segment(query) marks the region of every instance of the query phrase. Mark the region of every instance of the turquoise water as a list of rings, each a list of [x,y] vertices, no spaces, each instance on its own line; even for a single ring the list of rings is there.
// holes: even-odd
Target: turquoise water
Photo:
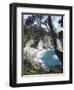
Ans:
[[[54,49],[51,49],[47,50],[47,51],[43,53],[42,57],[39,58],[42,60],[43,65],[47,68],[51,68],[56,66],[57,65],[61,65],[61,63],[58,56],[55,54],[55,50]]]

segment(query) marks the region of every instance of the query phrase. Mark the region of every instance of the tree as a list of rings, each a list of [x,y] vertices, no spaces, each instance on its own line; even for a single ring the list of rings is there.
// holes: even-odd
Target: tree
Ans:
[[[45,17],[47,16],[39,15],[30,15],[32,16],[28,16],[28,18],[27,18],[25,23],[27,24],[25,25],[33,26],[31,25],[35,25],[36,22],[37,27],[43,28],[43,29],[47,29],[49,32],[50,27],[49,29],[48,22],[48,17],[47,19],[43,21],[44,17]],[[43,25],[47,28],[44,28],[42,26]]]
[[[42,28],[42,31],[43,30],[47,29],[49,33],[50,33],[51,31],[53,39],[55,47],[56,50],[57,45],[56,40],[57,36],[56,31],[54,24],[53,16],[49,16],[41,15],[30,15],[32,16],[28,16],[28,18],[26,20],[26,24],[29,26],[34,26],[36,22],[36,26],[39,28]],[[58,23],[61,23],[61,26],[63,26],[63,15],[61,19]],[[46,28],[42,27],[44,24]],[[45,21],[44,18],[46,17],[47,17]],[[30,29],[31,29],[31,28],[30,27]],[[40,29],[40,30],[41,30],[41,29]],[[49,32],[49,31],[50,31],[50,32]]]
[[[52,33],[53,40],[54,42],[55,48],[55,50],[57,46],[56,41],[56,35],[54,27],[52,18],[51,17],[50,15],[48,18],[48,24]]]
[[[35,19],[35,17],[33,16],[28,16],[28,18],[27,18],[25,23],[28,25],[30,25],[34,23]]]
[[[50,15],[48,18],[48,23],[50,27],[52,34],[54,42],[55,48],[55,52],[57,56],[58,56],[60,61],[61,61],[61,62],[63,66],[63,52],[58,51],[57,48],[57,44],[56,40],[57,42],[56,37],[56,32],[54,31],[56,31],[54,27],[53,20],[53,19]],[[62,38],[63,36],[63,32],[60,32],[59,34],[59,38]],[[63,43],[63,42],[62,41],[62,43]]]

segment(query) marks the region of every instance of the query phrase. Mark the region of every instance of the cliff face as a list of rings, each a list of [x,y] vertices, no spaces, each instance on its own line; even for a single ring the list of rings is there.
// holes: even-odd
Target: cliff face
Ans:
[[[24,33],[24,38],[23,39],[24,43],[24,47],[27,47],[25,46],[29,44],[31,46],[29,47],[37,48],[41,45],[38,44],[42,44],[43,49],[44,48],[47,48],[52,47],[50,48],[54,47],[54,44],[51,32],[49,32],[51,31],[47,32],[41,28],[32,27],[28,28],[29,27],[25,26]]]
[[[36,48],[54,48],[55,46],[54,40],[52,34],[52,32],[50,31],[46,32],[48,31],[42,30],[44,29],[40,27],[36,27],[32,26],[34,27],[23,26],[25,27],[24,30],[24,37],[23,39],[24,45],[25,48],[27,44],[28,45],[29,43],[30,47]],[[57,44],[56,47],[59,51],[63,51],[63,37],[62,39],[63,35],[63,32],[58,32],[60,33],[57,33],[55,37],[56,43]],[[42,46],[43,47],[41,47],[41,46]]]
[[[25,25],[24,32],[24,38],[23,39],[24,45],[23,49],[24,47],[24,59],[28,60],[28,62],[30,62],[33,67],[38,70],[39,69],[41,68],[44,69],[41,64],[37,57],[36,58],[36,54],[40,51],[44,49],[50,48],[54,48],[54,45],[52,35],[50,31],[48,32],[47,32],[41,28],[34,27],[30,27],[30,28],[26,26]]]

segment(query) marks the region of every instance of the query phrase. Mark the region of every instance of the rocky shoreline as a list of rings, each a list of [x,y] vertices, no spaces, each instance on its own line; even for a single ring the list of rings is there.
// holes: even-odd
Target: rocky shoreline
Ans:
[[[60,65],[56,65],[53,69],[53,67],[49,69],[45,68],[42,64],[43,63],[39,60],[38,56],[40,55],[37,56],[38,53],[39,55],[39,51],[41,53],[46,51],[48,49],[44,49],[40,50],[28,47],[26,48],[24,48],[24,73],[22,74],[27,75],[34,74],[32,75],[36,74],[40,74],[53,73],[62,73],[63,71],[62,67]],[[26,56],[27,56],[27,57],[26,58]]]
[[[54,73],[63,73],[63,71],[62,68],[60,66],[56,66],[55,68],[49,69],[49,70],[45,70],[46,69],[40,68],[40,69],[35,69],[30,62],[28,62],[28,60],[24,60],[24,72],[23,72],[23,75],[37,75],[37,74],[54,74]],[[57,67],[57,68],[56,67]],[[56,68],[56,69],[55,68]]]

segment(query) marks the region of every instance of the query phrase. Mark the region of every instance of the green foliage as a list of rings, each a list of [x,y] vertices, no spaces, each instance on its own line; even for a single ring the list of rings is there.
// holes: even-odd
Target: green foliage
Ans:
[[[63,71],[61,66],[56,66],[55,68],[47,69],[49,70],[38,69],[40,70],[35,69],[32,65],[29,66],[24,68],[24,70],[23,74],[26,75],[30,75],[43,74],[51,74],[58,73],[62,73]],[[25,65],[27,64],[26,62]]]
[[[24,70],[24,74],[29,75],[37,74],[37,70],[32,67],[33,68],[25,68]]]

